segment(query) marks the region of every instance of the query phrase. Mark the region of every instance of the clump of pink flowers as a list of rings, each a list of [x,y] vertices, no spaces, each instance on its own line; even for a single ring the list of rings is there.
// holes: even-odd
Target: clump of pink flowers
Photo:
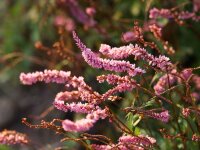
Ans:
[[[68,136],[61,141],[71,140],[80,143],[88,149],[101,150],[110,150],[114,149],[125,150],[141,150],[158,148],[159,141],[158,136],[164,139],[173,140],[178,139],[185,143],[185,141],[199,141],[199,137],[196,133],[199,129],[199,118],[200,110],[198,104],[200,88],[200,77],[193,73],[200,68],[188,68],[184,69],[180,68],[170,57],[175,51],[168,41],[163,40],[162,33],[163,28],[156,23],[156,19],[160,17],[182,21],[187,19],[191,19],[196,21],[200,20],[196,12],[189,12],[185,11],[179,12],[168,9],[162,9],[152,8],[149,17],[153,23],[148,25],[148,30],[161,44],[163,49],[167,51],[163,52],[156,43],[146,41],[143,37],[144,31],[136,22],[133,30],[125,32],[122,36],[124,42],[130,44],[113,47],[107,44],[101,44],[98,52],[89,48],[84,44],[75,31],[71,31],[74,41],[81,53],[83,58],[87,64],[93,68],[98,69],[104,73],[97,76],[95,81],[93,81],[91,86],[87,83],[84,77],[80,76],[74,76],[70,71],[52,70],[37,71],[32,73],[20,73],[20,81],[25,85],[31,85],[39,82],[63,84],[66,90],[58,92],[52,103],[55,108],[66,113],[71,112],[81,115],[82,119],[76,119],[72,120],[65,118],[64,120],[56,119],[50,122],[41,121],[41,125],[30,125],[25,118],[22,122],[31,127],[38,128],[46,128],[55,130],[56,133],[65,134],[70,132],[74,132],[78,133],[76,138]],[[64,1],[69,2],[66,6],[72,14],[80,22],[90,27],[95,25],[93,18],[96,12],[93,7],[89,7],[84,11],[80,8],[79,3],[69,0]],[[116,129],[115,132],[120,132],[120,136],[113,140],[106,135],[94,134],[89,134],[97,125],[100,120],[104,123],[113,125]],[[66,21],[61,18],[57,18],[57,25],[65,25]],[[94,90],[93,85],[98,85],[103,89],[102,91]],[[101,84],[108,84],[109,86],[105,88]],[[184,124],[184,128],[180,128],[180,124]],[[152,127],[156,134],[151,132]],[[60,122],[59,126],[54,122]],[[138,44],[129,42],[139,42]],[[167,126],[172,126],[169,130]]]
[[[110,119],[110,123],[116,124],[123,134],[127,134],[129,135],[119,137],[118,143],[113,143],[107,142],[107,144],[92,144],[89,146],[93,149],[101,150],[121,149],[144,149],[153,147],[156,142],[156,139],[147,135],[136,135],[127,127],[121,122],[117,118],[112,112],[109,106],[104,107],[108,101],[114,102],[118,99],[120,99],[117,94],[130,92],[140,89],[154,97],[152,99],[157,99],[157,103],[162,106],[160,111],[156,111],[160,108],[148,109],[144,106],[136,108],[125,108],[125,112],[134,115],[139,115],[139,120],[134,124],[138,124],[143,118],[152,118],[161,122],[166,123],[171,121],[170,111],[165,108],[162,105],[161,101],[166,102],[171,105],[173,105],[173,99],[169,99],[162,95],[164,95],[169,92],[171,88],[177,84],[185,84],[188,89],[189,80],[193,81],[198,86],[198,77],[193,75],[193,69],[185,69],[179,72],[167,56],[161,55],[155,56],[149,53],[146,49],[142,48],[138,45],[133,46],[132,44],[125,46],[111,48],[109,45],[101,44],[99,52],[109,58],[102,58],[83,44],[75,32],[73,30],[73,37],[85,60],[89,65],[95,68],[102,69],[114,72],[119,74],[104,74],[97,77],[97,82],[102,83],[105,81],[113,87],[109,89],[104,93],[101,94],[95,90],[84,81],[84,77],[78,76],[80,77],[73,76],[70,71],[45,70],[45,71],[30,73],[21,73],[20,79],[23,84],[30,85],[35,84],[38,82],[63,84],[67,87],[66,91],[58,92],[53,103],[54,107],[64,112],[68,112],[68,111],[86,115],[86,117],[75,121],[67,119],[63,120],[59,120],[62,126],[58,127],[52,123],[49,124],[44,122],[39,126],[33,126],[37,128],[39,127],[50,128],[54,127],[54,130],[60,133],[65,132],[85,132],[96,126],[94,124],[100,120]],[[135,78],[148,72],[148,69],[152,69],[164,73],[153,86],[154,91],[144,88],[142,83]],[[141,60],[146,61],[150,67],[143,69],[128,61],[124,60],[119,60],[130,56],[134,56],[134,60],[140,61]],[[200,110],[194,110],[186,108],[182,108],[182,115],[186,118],[190,116],[190,112],[197,112]],[[98,138],[102,139],[102,136],[87,135],[85,138],[93,139]],[[24,121],[27,125],[32,126],[28,123]],[[159,32],[157,36],[161,36]],[[196,138],[192,141],[197,141]],[[175,105],[174,107],[179,107]]]
[[[14,131],[10,130],[3,130],[5,131],[1,131],[0,134],[0,144],[12,145],[17,144],[28,144],[29,142],[29,141],[28,137],[24,134]]]
[[[147,136],[142,135],[136,136],[124,135],[120,137],[119,138],[118,142],[117,144],[107,145],[102,145],[92,144],[92,148],[95,150],[104,150],[119,149],[126,150],[130,149],[134,149],[143,150],[147,148],[151,148],[154,143],[155,145],[156,141],[154,138]]]
[[[99,57],[93,52],[83,44],[76,34],[77,33],[73,32],[73,37],[76,42],[77,46],[81,49],[83,58],[84,58],[86,62],[90,65],[95,68],[102,68],[106,70],[118,72],[126,72],[131,76],[136,76],[134,75],[145,73],[145,71],[138,67],[135,67],[135,64],[132,64],[128,61],[123,61],[104,59]]]
[[[149,18],[154,19],[161,17],[169,19],[177,19],[182,20],[191,19],[195,21],[199,21],[200,20],[200,16],[196,15],[196,13],[194,12],[190,12],[186,11],[176,12],[177,11],[173,12],[172,10],[168,9],[160,9],[154,8],[150,10]]]
[[[117,144],[107,145],[102,145],[92,144],[92,148],[95,150],[107,150],[118,149],[127,150],[132,149],[137,150],[135,149],[139,150],[143,150],[147,148],[151,148],[152,145],[156,143],[156,140],[154,138],[142,135],[136,136],[125,135],[121,136],[118,140],[119,141]]]
[[[62,126],[56,129],[60,132],[82,132],[89,131],[95,124],[99,120],[108,118],[112,124],[114,121],[120,129],[125,133],[130,134],[127,136],[123,136],[119,137],[118,143],[107,143],[106,145],[93,144],[90,146],[94,149],[105,149],[109,150],[114,148],[125,149],[142,149],[152,147],[156,142],[155,138],[144,135],[135,136],[130,129],[123,129],[124,124],[119,123],[118,119],[113,114],[108,106],[103,107],[107,101],[115,102],[118,98],[117,93],[130,92],[135,89],[141,89],[155,97],[156,97],[172,105],[174,100],[170,100],[162,96],[164,94],[177,83],[187,83],[192,75],[192,69],[185,69],[179,73],[169,58],[163,55],[155,56],[149,53],[146,49],[142,48],[138,45],[133,46],[132,44],[125,46],[111,48],[109,45],[101,44],[99,52],[110,59],[102,58],[83,44],[75,32],[73,30],[73,37],[85,60],[89,65],[95,68],[102,69],[118,73],[127,73],[123,76],[115,74],[111,74],[101,75],[96,78],[99,83],[106,82],[114,87],[102,94],[93,90],[93,88],[86,84],[83,77],[72,76],[70,72],[51,70],[46,70],[43,72],[26,73],[21,73],[20,79],[23,84],[30,85],[40,82],[63,84],[70,90],[62,91],[57,94],[53,103],[54,107],[67,113],[68,111],[77,113],[86,114],[86,117],[79,120],[74,121],[67,119],[60,121]],[[146,61],[153,70],[162,72],[164,73],[155,84],[153,88],[153,92],[143,87],[134,77],[140,76],[148,71],[139,67],[136,67],[136,65],[124,60],[119,60],[130,56],[134,56],[134,59],[138,61],[141,60]],[[141,119],[149,117],[165,123],[170,122],[170,115],[169,110],[163,108],[158,112],[154,109],[147,109],[142,107],[137,109],[133,108],[128,108],[126,112],[139,115]],[[188,117],[190,109],[184,108],[182,111],[183,116]],[[197,84],[198,82],[198,76],[191,79]],[[161,36],[158,32],[157,36]]]

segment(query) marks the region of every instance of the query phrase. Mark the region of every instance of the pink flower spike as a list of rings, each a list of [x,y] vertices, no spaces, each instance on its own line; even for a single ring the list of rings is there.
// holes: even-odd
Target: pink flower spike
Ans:
[[[129,31],[123,34],[122,35],[122,39],[123,41],[128,43],[129,42],[138,40],[139,36],[139,33],[133,31]]]
[[[148,62],[150,66],[156,67],[162,70],[162,71],[171,70],[172,68],[172,64],[169,59],[168,57],[161,55],[158,57],[156,57],[150,54],[143,48],[142,48],[136,44],[135,46],[131,44],[130,44],[126,46],[122,46],[118,48],[116,47],[111,48],[110,46],[105,44],[101,44],[100,50],[99,51],[103,54],[109,57],[109,58],[118,59],[126,58],[131,55],[135,56],[135,59],[142,59]]]
[[[92,112],[87,115],[85,119],[82,119],[75,122],[71,121],[67,119],[62,122],[62,126],[65,131],[76,132],[80,132],[87,131],[91,128],[93,127],[94,123],[95,123],[100,119],[105,119],[107,116],[106,109],[102,110],[99,108],[97,108],[97,110]]]
[[[148,116],[162,121],[163,122],[168,122],[170,117],[169,112],[168,110],[165,110],[160,113],[158,113],[151,111],[144,111],[144,114]]]
[[[186,81],[191,77],[192,73],[192,69],[185,69],[180,73],[182,74],[180,74],[182,78]]]
[[[189,108],[183,108],[182,110],[182,114],[184,117],[188,117],[189,116],[191,112]]]
[[[96,68],[100,68],[111,71],[120,72],[127,72],[130,76],[134,76],[136,75],[145,73],[145,71],[138,67],[137,69],[134,64],[130,64],[130,62],[128,61],[121,61],[115,60],[103,59],[99,57],[83,44],[75,32],[74,30],[73,32],[73,37],[76,42],[77,45],[82,52],[82,55],[87,63],[93,67]]]
[[[171,86],[177,81],[177,77],[174,75],[170,74],[166,74],[162,76],[155,85],[154,88],[156,94],[159,95],[160,95],[164,92],[165,92],[166,89]],[[176,73],[176,70],[175,69],[170,72],[172,73]]]
[[[149,18],[154,19],[159,17],[168,18],[172,18],[173,17],[172,14],[169,9],[160,9],[160,10],[156,8],[154,8],[150,10]]]
[[[117,84],[121,84],[126,82],[130,82],[130,81],[134,82],[134,80],[130,79],[129,76],[123,76],[123,77],[113,74],[110,74],[106,75],[102,75],[97,77],[97,79],[99,82],[100,83],[104,82],[105,81],[106,81],[110,84],[114,84],[112,85]]]
[[[24,134],[14,131],[10,130],[5,130],[1,132],[0,133],[0,144],[12,145],[19,144],[28,144],[29,142],[28,137]]]
[[[84,104],[80,103],[82,102],[76,103],[73,102],[69,104],[65,104],[64,101],[54,101],[54,103],[53,103],[56,108],[65,112],[69,111],[69,110],[73,112],[80,113],[90,113],[94,108],[95,110],[95,106],[91,104],[86,103]]]
[[[31,85],[37,82],[43,82],[41,81],[48,83],[52,82],[53,83],[66,83],[68,81],[71,74],[71,72],[60,71],[54,70],[45,70],[44,72],[40,72],[28,73],[27,74],[23,73],[20,74],[20,80],[23,84],[30,85]]]
[[[91,146],[93,150],[112,150],[112,146],[108,145],[102,145],[92,144]],[[114,145],[113,144],[113,146],[114,146]]]
[[[126,145],[130,144],[141,145],[146,147],[151,146],[151,145],[156,143],[156,140],[154,138],[146,136],[141,135],[139,136],[132,136],[128,135],[126,136],[122,136],[119,138],[119,142],[121,143],[128,144]]]
[[[135,89],[135,84],[131,83],[122,83],[118,85],[112,89],[108,90],[107,92],[102,95],[102,99],[104,100],[110,98],[108,97],[118,92],[120,92],[131,91],[134,87]]]
[[[157,119],[158,119],[164,122],[168,122],[170,117],[169,112],[170,111],[166,110],[162,112],[158,115]]]
[[[196,134],[193,134],[192,139],[192,141],[199,142],[200,140],[200,136]]]
[[[147,136],[142,135],[136,136],[124,135],[120,137],[118,141],[120,141],[117,144],[105,145],[92,144],[92,149],[97,150],[112,150],[116,149],[123,150],[131,150],[129,149],[136,150],[144,150],[146,148],[150,148],[154,143],[155,145],[156,141],[154,138]]]
[[[95,15],[96,11],[94,7],[87,7],[86,10],[87,15],[90,15],[88,16],[93,17]]]
[[[58,101],[65,101],[78,100],[80,97],[80,92],[78,91],[72,91],[68,92],[70,91],[66,91],[64,92],[59,92],[56,96],[55,100]]]
[[[199,21],[200,20],[200,16],[196,15],[195,12],[182,11],[180,12],[174,12],[169,9],[160,9],[154,8],[150,10],[149,18],[154,19],[156,19],[160,17],[169,19],[173,18],[182,20],[191,19],[195,21]]]

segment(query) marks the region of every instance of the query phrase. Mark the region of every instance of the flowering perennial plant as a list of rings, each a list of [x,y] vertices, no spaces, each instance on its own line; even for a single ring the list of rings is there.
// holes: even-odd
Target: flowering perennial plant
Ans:
[[[140,44],[129,43],[127,46],[112,47],[106,44],[101,44],[98,54],[86,46],[80,39],[75,31],[72,31],[72,36],[84,59],[87,64],[94,68],[109,72],[97,76],[97,82],[101,83],[108,82],[110,89],[106,88],[99,92],[87,84],[82,76],[73,76],[70,71],[46,70],[38,72],[28,73],[21,73],[20,78],[21,83],[29,86],[38,82],[64,84],[67,90],[59,92],[55,97],[53,104],[55,108],[64,112],[73,112],[85,115],[85,118],[75,120],[63,119],[65,120],[56,119],[51,122],[41,121],[41,125],[32,125],[26,121],[28,120],[23,118],[23,123],[34,128],[46,128],[54,130],[57,133],[67,135],[62,141],[67,141],[71,140],[79,143],[87,149],[104,150],[109,150],[113,149],[126,150],[132,149],[135,150],[156,149],[160,149],[160,139],[168,139],[175,143],[175,148],[182,147],[187,148],[187,143],[194,143],[199,141],[200,128],[199,115],[200,113],[199,106],[200,77],[193,73],[200,68],[192,68],[180,69],[167,55],[163,54],[156,43],[147,42],[143,37],[145,30],[136,23],[132,31],[128,31],[123,35],[123,39],[126,43],[134,41]],[[159,17],[182,20],[191,19],[196,21],[200,20],[195,11],[190,13],[186,11],[180,12],[173,10],[152,8],[149,13],[149,17],[154,23],[149,25],[147,30],[158,40],[169,55],[175,54],[175,51],[170,45],[168,41],[164,41],[162,37],[162,27],[158,25],[155,19]],[[77,2],[66,0],[70,12],[82,23],[94,26],[92,18],[96,12],[93,8],[89,8],[83,13]],[[93,130],[99,124],[96,122],[115,125],[116,129],[115,132],[120,133],[119,138],[109,138],[109,135],[91,134],[87,133]],[[69,132],[74,132],[79,133],[75,138],[70,136]],[[157,121],[159,125],[152,125]],[[117,106],[114,110],[112,105]],[[59,125],[55,124],[56,121],[60,123]],[[133,62],[131,56],[135,57]],[[180,140],[183,144],[180,146]],[[182,129],[180,124],[183,124]]]
[[[110,108],[107,106],[102,109],[102,104],[105,105],[105,101],[110,101],[108,100],[116,101],[117,97],[114,95],[120,92],[130,92],[134,89],[142,88],[146,92],[167,102],[173,105],[172,101],[162,96],[171,86],[174,86],[175,82],[180,83],[188,82],[188,81],[192,75],[192,69],[186,69],[180,72],[173,68],[174,65],[170,62],[169,58],[163,55],[157,57],[150,54],[143,48],[139,47],[138,45],[134,46],[131,44],[127,46],[123,46],[118,48],[112,48],[108,45],[102,44],[100,48],[101,53],[113,59],[121,59],[126,58],[130,55],[134,55],[135,60],[143,59],[156,70],[159,70],[165,73],[154,86],[155,93],[145,88],[135,80],[134,81],[133,77],[147,72],[139,67],[137,68],[128,61],[113,60],[103,59],[98,56],[83,44],[74,31],[73,33],[73,37],[78,47],[81,49],[83,57],[88,64],[95,68],[100,68],[111,71],[118,72],[127,72],[127,75],[121,76],[114,74],[101,75],[97,77],[97,81],[101,83],[105,81],[109,84],[115,86],[103,94],[101,94],[93,90],[90,86],[86,84],[83,77],[72,76],[70,72],[51,70],[46,70],[43,72],[28,73],[26,74],[21,72],[20,79],[23,84],[31,85],[39,82],[63,84],[68,88],[72,87],[77,90],[60,92],[56,96],[53,105],[58,109],[65,112],[69,111],[79,113],[86,114],[85,118],[76,121],[72,121],[68,119],[63,120],[60,121],[63,129],[63,131],[72,132],[84,132],[90,130],[99,119],[109,118],[111,122],[115,122],[117,125],[127,136],[121,136],[119,139],[117,144],[112,143],[108,143],[105,145],[92,144],[91,149],[111,149],[115,148],[120,149],[145,149],[148,147],[152,147],[156,141],[153,137],[146,137],[142,135],[135,136],[131,130],[126,127],[123,129],[124,124],[120,124],[118,119],[110,112]],[[159,112],[154,109],[145,110],[145,107],[141,107],[136,109],[132,108],[125,111],[133,114],[137,114],[143,117],[150,117],[159,120],[164,123],[169,122],[170,118],[170,114],[167,109],[163,109]],[[188,117],[190,115],[189,108],[183,108],[182,112],[184,117]],[[197,77],[191,78],[198,83]],[[196,142],[198,138],[193,138],[192,139]],[[29,124],[25,121],[26,124]]]

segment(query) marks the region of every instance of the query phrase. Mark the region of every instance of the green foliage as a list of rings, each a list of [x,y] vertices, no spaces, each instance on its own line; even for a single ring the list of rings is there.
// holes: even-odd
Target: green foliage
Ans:
[[[0,150],[13,150],[8,147],[9,146],[2,145],[0,145]]]

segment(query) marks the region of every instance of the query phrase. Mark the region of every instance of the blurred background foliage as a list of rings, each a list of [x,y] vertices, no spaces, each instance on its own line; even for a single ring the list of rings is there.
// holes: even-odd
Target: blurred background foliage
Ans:
[[[9,97],[12,100],[9,96],[10,92],[17,92],[14,97],[19,99],[27,93],[27,89],[23,89],[19,92],[18,90],[14,91],[12,87],[19,89],[19,73],[46,69],[56,69],[71,70],[73,74],[84,76],[87,83],[102,93],[110,87],[106,84],[96,85],[96,81],[95,77],[106,72],[99,70],[93,69],[86,64],[81,56],[72,39],[71,30],[75,29],[85,43],[89,47],[94,51],[98,51],[100,44],[103,43],[118,47],[126,44],[121,39],[122,34],[132,29],[134,24],[134,20],[138,20],[141,26],[148,21],[148,12],[151,7],[166,8],[172,8],[178,6],[180,10],[192,10],[192,5],[189,0],[101,0],[96,1],[88,0],[77,0],[78,5],[76,9],[83,11],[87,17],[85,20],[70,10],[70,4],[62,4],[61,0],[37,0],[33,1],[23,0],[8,0],[4,1],[0,1],[0,18],[1,20],[0,27],[0,90],[1,96]],[[176,54],[171,57],[173,61],[178,63],[179,68],[190,67],[197,67],[200,63],[200,27],[199,22],[187,21],[184,26],[180,26],[173,21],[160,18],[160,23],[164,25],[163,33],[164,39],[168,40],[170,44],[174,47]],[[124,101],[122,105],[127,106],[134,102],[133,94],[128,94],[124,97],[130,101]],[[88,16],[85,9],[91,6],[97,12],[92,16]],[[22,108],[21,114],[17,118],[19,124],[21,117],[33,113]],[[127,121],[127,125],[131,126],[133,119],[139,119],[129,115]],[[41,113],[43,109],[47,108],[44,104],[36,107],[43,107],[35,112],[35,114]],[[155,40],[147,32],[146,40]],[[169,142],[161,143],[161,147],[166,147],[170,144]],[[40,89],[45,87],[38,86],[38,90],[31,93],[39,94]],[[10,127],[14,129],[21,127],[16,127],[12,121]],[[35,98],[42,99],[37,97],[32,98],[26,97],[27,101],[31,101]],[[142,129],[136,128],[134,132],[142,132]],[[42,100],[47,102],[48,98],[44,96]],[[0,124],[1,129],[6,125]],[[62,24],[63,19],[67,24]],[[110,136],[116,137],[109,132]],[[48,107],[52,101],[48,102]],[[7,148],[0,147],[2,150]],[[146,95],[146,99],[150,98]],[[145,100],[145,95],[142,96]],[[183,2],[186,4],[182,6]],[[54,88],[54,95],[56,90]],[[30,107],[35,106],[31,104]],[[117,108],[115,111],[119,111]]]

